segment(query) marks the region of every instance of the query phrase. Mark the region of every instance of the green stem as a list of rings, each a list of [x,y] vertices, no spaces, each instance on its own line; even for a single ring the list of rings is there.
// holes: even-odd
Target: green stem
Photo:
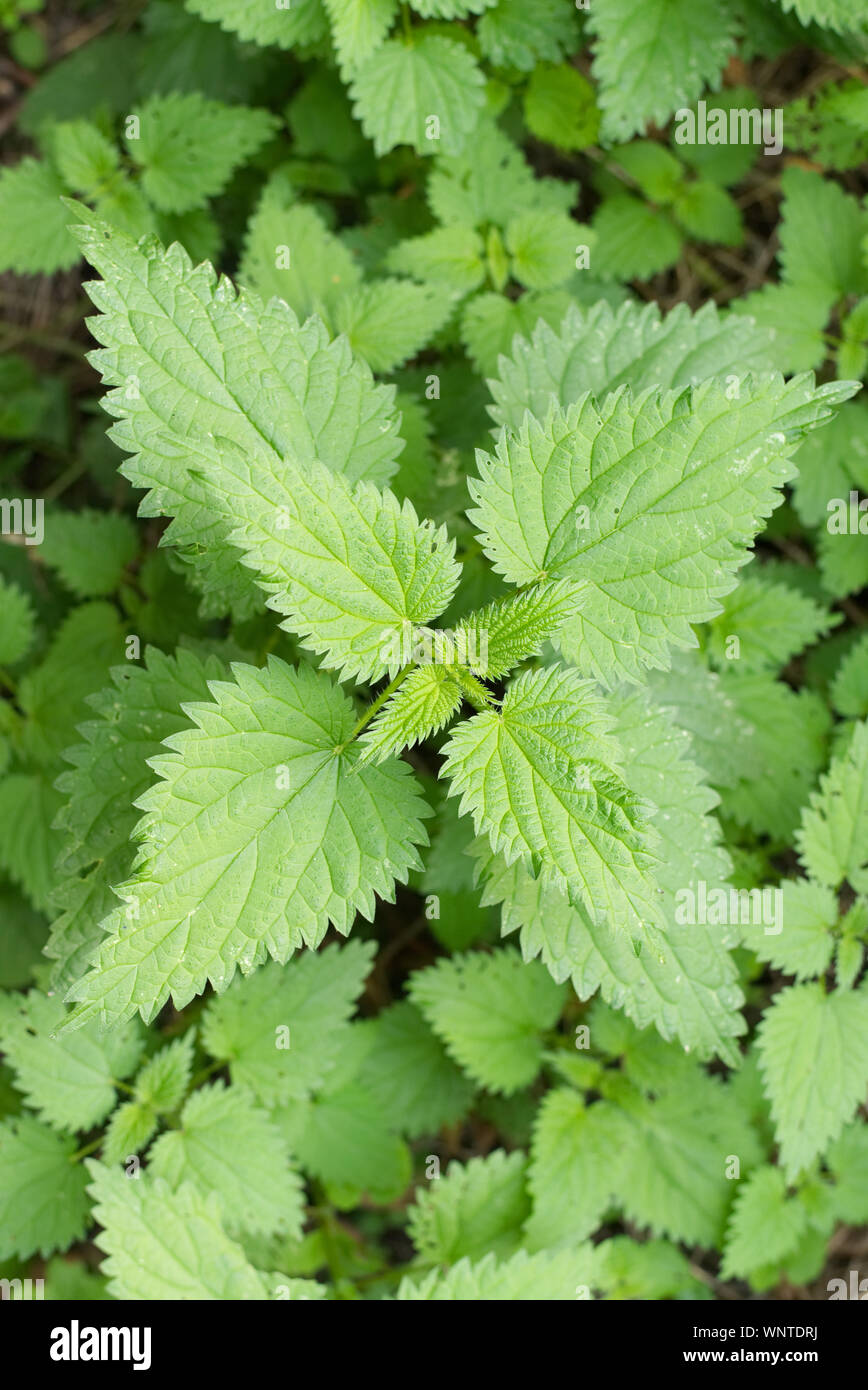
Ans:
[[[348,737],[341,746],[342,750],[356,738],[373,718],[387,700],[401,684],[412,668],[412,663],[402,668],[365,711]]]
[[[275,626],[267,639],[263,644],[260,651],[258,661],[258,665],[265,665],[267,657],[273,650],[282,634],[281,630],[279,626]]]
[[[215,1073],[225,1068],[227,1064],[226,1060],[218,1060],[202,1068],[192,1076],[189,1086],[190,1091],[194,1090],[199,1084]]]
[[[79,1161],[100,1147],[103,1142],[103,1136],[99,1136],[88,1144],[84,1145],[69,1157],[69,1162],[74,1163]]]
[[[51,501],[58,497],[79,477],[86,471],[86,464],[79,462],[74,462],[50,485],[43,492],[44,501]]]
[[[392,1281],[419,1274],[423,1274],[437,1267],[436,1262],[430,1261],[414,1262],[370,1272],[356,1277],[353,1281],[357,1287],[363,1287],[369,1284],[385,1280]]]
[[[78,342],[57,335],[23,327],[15,327],[8,331],[0,340],[0,346],[4,352],[11,351],[21,346],[29,346],[71,356],[80,360],[86,357],[87,348]]]
[[[333,1207],[327,1200],[323,1183],[316,1181],[311,1185],[318,1211],[323,1245],[323,1251],[332,1284],[336,1285],[344,1279],[339,1248],[335,1240],[337,1218]]]

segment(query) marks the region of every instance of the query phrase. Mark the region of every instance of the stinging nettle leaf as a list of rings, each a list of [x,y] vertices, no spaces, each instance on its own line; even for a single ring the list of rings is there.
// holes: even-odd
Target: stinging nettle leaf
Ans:
[[[128,877],[135,852],[129,841],[139,818],[134,803],[153,781],[147,759],[158,754],[162,740],[187,726],[182,702],[208,698],[208,680],[226,675],[224,664],[215,656],[203,658],[180,648],[172,658],[149,646],[142,667],[129,663],[106,672],[113,684],[88,698],[97,717],[78,725],[83,742],[67,749],[64,756],[73,768],[58,777],[56,787],[68,797],[57,814],[56,825],[65,837],[57,861],[58,882],[51,901],[54,918],[45,953],[53,962],[52,985],[63,992],[82,975],[101,938],[100,923],[117,904],[111,886]]]
[[[529,7],[520,0],[498,0],[494,7],[484,11],[475,31],[483,53],[495,65],[531,72],[538,60],[557,62],[576,45],[576,16],[573,10],[556,0],[535,0],[534,7]]]
[[[399,446],[393,388],[375,385],[367,366],[353,360],[346,340],[330,342],[324,324],[312,317],[302,327],[289,307],[275,299],[266,305],[253,295],[238,293],[207,264],[195,268],[178,244],[166,250],[151,240],[138,244],[74,206],[82,225],[74,229],[86,257],[104,279],[87,287],[101,315],[88,322],[101,347],[90,359],[111,389],[103,401],[106,410],[120,421],[110,430],[112,439],[132,457],[122,469],[133,485],[150,490],[140,506],[141,515],[173,515],[172,541],[187,555],[215,614],[237,607],[246,617],[251,611],[251,587],[227,538],[228,525],[191,469],[191,453],[211,447],[214,437],[229,441],[252,462],[276,472],[286,456],[298,461],[317,460],[354,482],[364,478],[383,485],[394,473]]]
[[[529,656],[538,655],[544,642],[555,637],[561,628],[580,613],[585,591],[584,584],[568,581],[535,585],[510,599],[495,601],[460,621],[454,635],[456,650],[467,655],[461,658],[476,674],[492,679],[504,676]]]
[[[803,1233],[807,1220],[806,1209],[787,1195],[786,1177],[780,1169],[770,1166],[755,1169],[739,1187],[727,1232],[722,1271],[724,1277],[745,1276],[758,1268],[781,1260],[794,1249]]]
[[[504,949],[492,954],[472,953],[439,961],[436,965],[412,975],[409,994],[456,1062],[477,1082],[496,1092],[510,1093],[534,1081],[543,1060],[541,1033],[555,1025],[566,997],[564,987],[555,983],[539,965],[525,965],[514,950]]]
[[[417,667],[407,676],[359,740],[363,750],[363,762],[381,762],[387,757],[417,743],[441,730],[457,711],[463,699],[462,687],[446,667],[432,663]]]
[[[441,36],[417,31],[411,42],[390,38],[356,70],[350,92],[354,102],[354,112],[379,156],[397,146],[408,143],[420,154],[460,154],[477,122],[484,102],[484,76],[463,44]]]
[[[740,1010],[743,1001],[729,947],[736,943],[736,930],[709,925],[677,910],[686,886],[702,879],[709,887],[724,883],[732,866],[718,842],[720,829],[710,812],[717,801],[694,762],[688,736],[640,690],[618,690],[609,703],[633,789],[656,804],[650,824],[657,832],[655,879],[662,890],[661,910],[666,930],[643,943],[640,953],[617,919],[595,919],[556,885],[532,877],[520,860],[510,866],[481,844],[474,849],[484,887],[482,903],[501,903],[503,935],[519,930],[524,959],[539,956],[557,981],[570,978],[579,998],[590,999],[598,989],[604,1000],[624,1010],[640,1029],[652,1022],[666,1040],[674,1038],[701,1057],[718,1054],[734,1065],[738,1055],[732,1040],[746,1028]]]
[[[417,1008],[405,999],[380,1012],[374,1020],[366,1021],[364,1027],[371,1031],[373,1039],[359,1074],[360,1085],[372,1096],[389,1123],[399,1132],[410,1137],[436,1133],[444,1124],[456,1124],[470,1108],[474,1087],[447,1054],[443,1044]]]
[[[203,1044],[215,1058],[228,1062],[232,1082],[247,1088],[266,1106],[284,1103],[291,1098],[303,1098],[323,1085],[349,1043],[351,1035],[348,1021],[372,964],[372,944],[351,940],[344,948],[333,944],[315,953],[303,953],[284,968],[272,962],[247,978],[236,978],[224,994],[206,1005],[202,1032]]]
[[[510,1153],[498,1149],[486,1156],[475,1158],[464,1164],[450,1162],[441,1180],[417,1191],[415,1203],[411,1209],[408,1228],[421,1259],[429,1263],[452,1264],[461,1258],[478,1259],[492,1252],[498,1259],[510,1258],[522,1244],[521,1228],[529,1212],[530,1203],[525,1185],[527,1161],[521,1150]]]
[[[345,336],[356,354],[369,364],[371,370],[380,373],[392,371],[422,350],[450,318],[454,297],[433,284],[417,284],[410,281],[389,278],[351,289],[335,306],[333,320],[336,331]]]
[[[101,1227],[97,1242],[106,1255],[103,1269],[109,1278],[109,1291],[118,1300],[263,1300],[270,1296],[265,1279],[249,1262],[241,1246],[226,1234],[218,1194],[203,1195],[193,1184],[185,1183],[174,1192],[166,1181],[143,1172],[134,1183],[122,1171],[91,1160],[86,1164],[91,1178],[88,1190],[94,1200],[94,1217]]]
[[[722,612],[710,623],[708,651],[715,665],[725,670],[729,660],[738,659],[739,671],[752,671],[766,668],[779,669],[794,655],[817,640],[841,620],[840,615],[831,614],[820,604],[784,584],[769,582],[762,573],[751,570],[732,592],[724,598]]]
[[[115,1085],[134,1071],[144,1046],[140,1028],[134,1024],[108,1035],[100,1035],[92,1025],[60,1040],[53,1035],[67,1013],[60,999],[32,991],[26,996],[0,996],[0,1040],[6,1061],[15,1073],[16,1084],[44,1120],[63,1132],[86,1131],[104,1120],[117,1101]]]
[[[454,557],[455,543],[430,521],[420,523],[411,504],[366,483],[351,484],[324,465],[311,461],[301,468],[287,458],[273,471],[255,467],[245,456],[227,449],[199,458],[216,508],[224,512],[232,543],[243,551],[244,563],[255,572],[272,608],[287,616],[281,625],[299,634],[307,647],[323,656],[323,664],[360,681],[375,680],[387,672],[394,676],[401,663],[402,640],[415,625],[436,616],[448,605],[461,573]]]
[[[603,112],[603,134],[609,139],[625,139],[644,128],[650,120],[663,125],[674,110],[685,107],[701,95],[704,85],[716,84],[735,46],[735,14],[716,0],[611,0],[590,9],[589,23],[596,37],[593,73],[599,84],[599,102]]]
[[[635,394],[652,387],[666,389],[694,385],[713,376],[740,381],[746,371],[772,370],[774,364],[771,334],[754,326],[748,318],[723,314],[710,302],[695,313],[680,304],[664,316],[656,304],[639,305],[629,300],[615,310],[603,300],[586,310],[572,304],[557,327],[539,324],[514,345],[498,366],[498,379],[489,383],[495,403],[489,410],[496,422],[518,431],[526,409],[539,420],[544,420],[553,401],[566,409],[588,391],[599,397],[627,384]]]
[[[152,1020],[170,994],[180,1008],[210,981],[219,994],[239,969],[248,974],[269,955],[283,963],[301,945],[318,946],[330,923],[346,935],[357,912],[372,918],[377,894],[388,899],[419,861],[416,846],[427,841],[422,821],[430,812],[408,766],[396,760],[350,774],[360,754],[355,744],[347,746],[356,718],[351,702],[327,676],[271,658],[265,670],[235,664],[232,682],[211,684],[213,703],[187,706],[194,726],[166,741],[171,751],[151,761],[161,779],[138,803],[146,813],[136,832],[142,840],[134,878],[118,890],[125,901],[104,924],[107,933],[86,976],[69,994],[80,1003],[66,1023],[75,1028],[93,1016],[110,1025],[139,1012]]]
[[[34,1254],[48,1255],[55,1250],[64,1250],[84,1236],[88,1224],[87,1175],[82,1165],[69,1161],[76,1150],[76,1139],[61,1136],[30,1115],[6,1118],[0,1125],[0,1259],[27,1259]]]
[[[819,982],[795,985],[780,992],[765,1013],[759,1031],[759,1061],[772,1111],[781,1165],[791,1179],[810,1164],[839,1135],[844,1124],[851,1119],[858,1105],[864,1102],[868,1088],[868,1041],[865,1034],[866,987],[825,994]]]
[[[189,1181],[205,1195],[215,1191],[221,1199],[224,1226],[230,1234],[286,1232],[297,1238],[303,1225],[303,1194],[300,1180],[289,1164],[288,1148],[281,1134],[243,1088],[216,1083],[197,1090],[188,1099],[181,1114],[179,1127],[161,1135],[150,1151],[148,1166],[153,1176],[165,1178],[173,1189]]]
[[[251,5],[248,0],[185,0],[186,7],[203,19],[217,23],[225,30],[235,33],[242,39],[263,45],[276,45],[282,48],[293,48],[298,45],[313,43],[325,37],[327,30],[327,19],[321,0],[294,0],[291,6]]]
[[[0,577],[0,665],[16,664],[25,655],[32,644],[35,636],[35,616],[31,601],[27,594],[16,585]]]
[[[403,1279],[396,1296],[399,1301],[575,1301],[577,1287],[590,1287],[595,1255],[590,1246],[579,1246],[572,1250],[557,1252],[545,1251],[531,1256],[522,1250],[503,1263],[498,1263],[493,1253],[476,1262],[463,1258],[446,1273],[436,1270],[415,1280],[408,1276]]]
[[[342,70],[351,72],[381,47],[398,9],[398,0],[324,0],[330,23],[335,50]]]
[[[648,924],[660,924],[660,891],[650,874],[655,863],[655,836],[648,826],[649,805],[630,790],[616,771],[620,750],[609,734],[612,720],[595,687],[572,670],[556,667],[519,676],[508,688],[500,711],[484,711],[455,728],[445,748],[444,774],[451,780],[449,795],[461,795],[461,813],[472,812],[477,831],[484,830],[493,846],[510,864],[520,857],[535,871],[560,886],[593,914],[616,922],[630,935],[639,934]]]
[[[834,406],[854,394],[853,382],[815,388],[809,375],[786,383],[778,376],[742,381],[738,395],[731,398],[723,384],[712,380],[689,390],[661,393],[652,389],[634,398],[624,389],[608,395],[600,405],[588,394],[565,411],[554,406],[542,424],[527,415],[517,434],[502,434],[493,455],[478,451],[479,479],[468,484],[476,506],[467,512],[495,569],[515,585],[569,576],[592,585],[575,626],[558,639],[563,654],[584,672],[609,685],[619,680],[640,680],[646,667],[666,668],[670,647],[696,645],[689,625],[715,616],[718,599],[734,587],[736,570],[749,559],[747,545],[781,498],[780,488],[795,472],[789,458],[802,436],[828,419]]]
[[[142,168],[141,185],[148,199],[158,210],[169,213],[183,213],[203,205],[226,186],[234,169],[249,158],[277,129],[277,120],[269,112],[207,99],[197,92],[175,93],[154,97],[140,109],[137,138],[126,142],[130,156]]]
[[[834,760],[803,813],[801,827],[795,834],[800,858],[808,873],[820,883],[837,889],[845,879],[858,892],[868,891],[868,720],[855,725],[846,750]]]
[[[50,273],[72,267],[79,258],[79,252],[67,229],[68,218],[60,200],[67,189],[50,163],[27,156],[14,167],[5,167],[0,176],[0,220],[6,230],[0,264],[4,270],[11,270],[19,274]]]

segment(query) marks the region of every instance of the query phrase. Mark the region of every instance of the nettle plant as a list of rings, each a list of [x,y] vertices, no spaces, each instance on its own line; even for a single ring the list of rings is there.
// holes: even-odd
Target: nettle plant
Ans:
[[[260,665],[195,645],[118,667],[61,781],[63,848],[47,992],[3,996],[0,1038],[26,1108],[0,1130],[4,1255],[66,1248],[95,1220],[115,1297],[318,1298],[327,1286],[304,1276],[328,1264],[338,1297],[389,1291],[389,1271],[348,1246],[335,1209],[396,1200],[411,1181],[410,1141],[462,1120],[480,1090],[509,1133],[528,1123],[507,1105],[548,1071],[528,1156],[520,1146],[447,1167],[415,1145],[424,1173],[409,1220],[416,1253],[399,1298],[545,1298],[708,1295],[675,1242],[724,1247],[723,1271],[767,1283],[814,1269],[835,1220],[865,1213],[854,1184],[866,1131],[852,1120],[868,1079],[862,1036],[864,899],[839,922],[837,889],[865,890],[864,804],[868,727],[858,721],[803,816],[798,847],[808,876],[788,885],[787,931],[778,938],[748,918],[752,949],[802,980],[777,996],[750,1057],[727,1083],[701,1065],[713,1056],[738,1067],[743,1003],[730,926],[674,910],[686,884],[724,885],[732,867],[710,812],[716,801],[655,683],[733,591],[750,544],[794,476],[794,451],[859,388],[769,371],[770,334],[745,316],[602,305],[517,342],[493,386],[494,442],[480,442],[467,517],[504,593],[438,628],[462,579],[454,539],[389,489],[402,445],[394,394],[312,315],[302,324],[285,302],[242,293],[180,249],[128,238],[77,205],[77,237],[101,280],[89,285],[106,406],[145,514],[173,518],[165,536],[217,612],[267,603],[296,644],[295,664],[271,655]],[[320,946],[330,929],[343,936],[419,872],[433,805],[438,808],[435,853],[418,879],[431,917],[474,874],[520,944],[456,953],[410,975],[406,1001],[349,1021],[373,959],[370,941]],[[795,596],[773,662],[828,627],[809,600]],[[610,1209],[654,1238],[587,1241]],[[303,1173],[323,1196],[327,1215],[306,1237]],[[74,642],[99,629],[98,604],[78,610]],[[172,1001],[174,1022],[155,1039],[142,1031]],[[818,984],[836,952],[837,987]],[[755,606],[777,602],[760,581]],[[764,1123],[760,1073],[773,1110]]]

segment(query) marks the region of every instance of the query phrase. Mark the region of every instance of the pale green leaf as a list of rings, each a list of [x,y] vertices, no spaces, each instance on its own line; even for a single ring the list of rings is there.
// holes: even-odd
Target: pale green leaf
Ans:
[[[233,682],[211,684],[214,703],[187,706],[193,726],[167,741],[172,751],[151,761],[161,780],[139,802],[146,814],[137,831],[143,839],[135,878],[120,890],[125,902],[105,923],[106,934],[87,976],[69,994],[81,1003],[70,1019],[74,1028],[95,1015],[113,1024],[139,1011],[152,1020],[170,994],[179,1009],[210,981],[219,994],[240,967],[247,974],[269,955],[282,963],[301,945],[317,946],[330,923],[346,935],[357,912],[373,917],[376,894],[389,899],[419,861],[415,846],[426,841],[421,819],[428,813],[408,766],[397,761],[349,774],[359,754],[355,746],[344,748],[355,722],[352,703],[326,676],[303,667],[295,671],[272,658],[265,670],[236,664]]]
[[[465,1257],[475,1261],[491,1253],[500,1260],[511,1257],[522,1244],[522,1226],[531,1208],[525,1184],[527,1161],[525,1155],[519,1151],[508,1154],[501,1148],[488,1155],[472,1159],[464,1165],[453,1161],[439,1179],[417,1190],[415,1203],[410,1210],[408,1229],[421,1259],[430,1264],[452,1264]]]
[[[195,1041],[195,1028],[179,1038],[162,1047],[142,1068],[135,1079],[134,1092],[137,1101],[157,1112],[170,1113],[178,1108],[188,1088],[192,1072]]]
[[[29,596],[14,583],[0,577],[0,663],[4,666],[13,665],[22,659],[32,645],[35,635],[35,614]]]
[[[331,232],[315,208],[295,201],[297,196],[293,185],[279,168],[266,185],[247,227],[239,280],[266,300],[276,297],[286,302],[303,321],[312,313],[322,313],[333,306],[345,292],[359,284],[360,272],[351,254],[338,237]]]
[[[830,964],[835,946],[833,931],[838,921],[838,902],[831,889],[806,879],[785,880],[780,888],[781,896],[780,931],[769,930],[770,923],[745,925],[741,928],[743,940],[758,957],[798,980],[813,978],[824,973]]]
[[[715,665],[725,668],[729,661],[738,662],[738,670],[751,671],[766,669],[779,670],[789,659],[827,633],[840,619],[814,600],[783,584],[771,582],[754,567],[730,594],[724,597],[721,612],[709,625],[708,651]]]
[[[64,585],[79,598],[100,597],[114,593],[123,578],[125,569],[135,557],[140,544],[135,524],[125,515],[88,508],[81,511],[57,513],[48,517],[45,538],[40,549],[41,558],[52,568],[56,569]]]
[[[462,689],[446,666],[432,663],[416,667],[404,680],[360,738],[364,762],[380,762],[403,749],[414,745],[442,729],[457,711],[463,699]]]
[[[119,166],[119,155],[114,145],[92,121],[82,119],[57,124],[51,133],[50,139],[51,151],[55,166],[67,186],[90,197],[101,196],[115,181]]]
[[[224,1227],[231,1234],[247,1233],[271,1235],[282,1231],[296,1238],[301,1235],[304,1202],[301,1182],[291,1166],[284,1137],[243,1088],[216,1083],[192,1093],[181,1114],[178,1128],[162,1134],[150,1151],[148,1169],[156,1178],[165,1178],[173,1189],[189,1181],[205,1196],[215,1191],[221,1200]]]
[[[26,996],[4,996],[0,1017],[0,1038],[6,1061],[15,1074],[17,1087],[24,1093],[30,1106],[48,1123],[63,1131],[87,1131],[104,1120],[118,1099],[114,1084],[129,1076],[137,1064],[144,1044],[140,1029],[135,1023],[103,1035],[92,1025],[64,1038],[53,1036],[66,1015],[65,1007],[57,996],[48,997],[34,990]]]
[[[596,238],[593,265],[595,273],[606,279],[629,280],[636,279],[647,280],[674,264],[680,257],[683,239],[666,210],[656,208],[629,194],[616,193],[604,202],[595,213],[591,223]]]
[[[408,275],[420,281],[427,281],[461,293],[465,293],[479,287],[485,276],[483,239],[469,226],[450,225],[398,243],[386,256],[386,267],[399,274]]]
[[[354,352],[376,372],[390,372],[426,347],[435,333],[442,328],[452,313],[454,297],[435,284],[415,284],[409,281],[388,278],[352,289],[337,303],[333,316],[336,331],[346,336]]]
[[[62,1137],[32,1117],[23,1115],[7,1119],[0,1126],[0,1259],[6,1260],[14,1256],[24,1260],[35,1254],[48,1255],[55,1250],[64,1250],[84,1236],[88,1222],[88,1204],[85,1192],[87,1176],[82,1165],[69,1162],[76,1148],[75,1139]]]
[[[541,1033],[555,1026],[566,994],[537,963],[523,964],[517,952],[501,949],[493,955],[471,954],[443,960],[411,977],[410,996],[436,1033],[442,1038],[450,1054],[469,1075],[489,1089],[509,1094],[534,1080],[542,1061]]]
[[[342,476],[312,459],[303,468],[286,459],[275,469],[259,467],[243,454],[229,449],[198,456],[215,512],[223,511],[231,539],[269,597],[269,606],[285,616],[282,626],[298,634],[306,646],[323,657],[323,665],[362,681],[397,672],[400,662],[396,654],[412,625],[434,618],[448,605],[461,574],[444,527],[419,521],[411,504],[366,483],[351,484]]]
[[[556,636],[560,629],[581,611],[584,589],[580,582],[558,581],[534,586],[506,600],[497,600],[460,621],[453,636],[460,658],[477,674],[492,680],[503,676],[528,657],[538,655],[544,642]]]
[[[128,877],[135,853],[129,841],[139,818],[134,802],[154,780],[146,760],[159,752],[162,739],[187,727],[183,701],[208,699],[208,679],[226,675],[223,663],[215,656],[204,659],[180,648],[172,659],[155,648],[146,649],[143,666],[127,663],[106,673],[113,683],[88,699],[96,717],[79,726],[83,742],[65,751],[66,760],[74,765],[57,780],[58,789],[68,797],[58,813],[58,884],[52,897],[53,925],[45,953],[54,961],[52,984],[63,991],[81,976],[101,938],[100,922],[118,905],[111,888]]]
[[[846,750],[835,758],[803,813],[801,827],[795,836],[799,855],[807,872],[821,884],[837,889],[845,879],[858,892],[868,891],[868,720],[856,724]]]
[[[478,120],[484,98],[484,78],[465,45],[440,35],[418,32],[410,43],[398,38],[387,41],[358,68],[350,89],[356,116],[379,156],[399,145],[411,145],[419,154],[460,153]]]
[[[768,370],[774,365],[770,336],[738,316],[721,314],[713,303],[706,303],[696,314],[680,304],[663,317],[656,303],[641,305],[629,300],[615,310],[602,300],[587,310],[571,304],[560,326],[544,322],[513,345],[498,367],[497,379],[489,383],[495,404],[490,410],[496,422],[518,431],[526,409],[539,420],[545,419],[553,402],[566,409],[589,390],[599,397],[627,384],[637,393],[650,387],[673,388],[694,385],[711,377],[740,381],[746,371]],[[846,413],[846,406],[829,426]]]
[[[690,624],[715,616],[717,600],[734,587],[736,570],[748,559],[747,545],[782,497],[778,489],[794,474],[789,458],[803,434],[825,422],[834,406],[854,392],[850,383],[816,388],[809,376],[786,382],[772,375],[747,382],[735,399],[715,380],[678,392],[612,393],[599,404],[589,394],[565,411],[553,407],[544,424],[526,417],[517,434],[500,437],[494,455],[478,452],[479,479],[469,481],[475,506],[468,513],[496,570],[517,585],[545,577],[583,579],[591,586],[580,621],[558,640],[564,655],[584,671],[610,684],[619,679],[640,680],[643,668],[666,666],[669,646],[694,646]]]
[[[579,150],[595,143],[600,123],[600,114],[595,101],[594,88],[587,78],[568,63],[558,65],[540,63],[534,66],[524,97],[524,115],[528,130],[538,139],[565,151]]]
[[[617,1193],[626,1132],[625,1121],[617,1108],[605,1100],[587,1107],[579,1092],[564,1088],[551,1090],[541,1102],[535,1122],[529,1177],[533,1206],[527,1226],[527,1238],[530,1249],[555,1248],[585,1240],[598,1226]]]
[[[765,1013],[759,1029],[759,1058],[775,1127],[781,1165],[791,1179],[808,1166],[840,1133],[868,1092],[868,1043],[864,1027],[866,1005],[865,988],[825,994],[820,983],[795,985],[780,992]]]
[[[868,716],[868,633],[864,633],[852,645],[836,670],[830,693],[831,703],[841,715],[861,718]]]
[[[392,389],[375,386],[366,365],[353,362],[347,342],[329,342],[324,326],[314,318],[301,327],[291,309],[274,299],[266,306],[253,296],[237,295],[206,265],[195,269],[179,246],[165,251],[152,242],[138,246],[117,232],[95,223],[76,229],[86,256],[105,280],[87,287],[102,314],[89,323],[102,347],[91,359],[111,390],[103,404],[119,421],[111,431],[115,443],[134,456],[123,468],[135,486],[151,489],[140,508],[144,515],[173,514],[171,540],[189,556],[213,614],[235,607],[247,615],[257,607],[255,592],[227,539],[228,525],[223,513],[214,513],[194,466],[195,446],[217,439],[231,443],[257,468],[277,469],[286,457],[302,461],[314,458],[353,481],[364,477],[383,484],[393,473],[399,445]]]
[[[435,1270],[414,1280],[408,1276],[403,1279],[396,1296],[399,1301],[573,1301],[581,1295],[577,1290],[589,1289],[593,1267],[593,1253],[590,1247],[580,1247],[556,1253],[542,1252],[530,1256],[521,1250],[505,1263],[498,1263],[492,1254],[475,1263],[463,1258],[445,1274]]]
[[[477,24],[476,34],[484,56],[497,66],[514,68],[523,71],[531,71],[540,60],[556,62],[577,48],[576,16],[572,9],[558,0],[535,0],[534,6],[529,6],[522,0],[498,0],[494,7],[486,10]]]
[[[778,1168],[766,1166],[755,1170],[738,1186],[732,1216],[727,1230],[721,1273],[723,1278],[745,1277],[765,1265],[779,1264],[795,1249],[806,1228],[806,1210],[798,1201],[788,1196],[785,1174]]]
[[[69,215],[60,200],[67,189],[49,163],[27,156],[16,165],[5,167],[0,175],[0,223],[5,229],[0,268],[22,274],[50,273],[70,268],[80,258],[80,252],[68,230]]]
[[[218,23],[223,29],[236,34],[242,39],[265,46],[274,45],[284,48],[313,43],[326,36],[327,22],[321,0],[293,0],[291,5],[279,7],[275,4],[250,6],[249,0],[185,0],[186,8],[205,20]]]
[[[372,945],[351,940],[344,948],[333,944],[316,953],[306,953],[283,967],[271,962],[249,979],[236,979],[222,997],[210,1001],[204,1014],[202,1043],[215,1058],[228,1062],[233,1083],[248,1088],[268,1107],[320,1089],[351,1040],[348,1022],[372,964]]]
[[[686,107],[702,94],[703,87],[716,84],[735,46],[735,15],[727,8],[712,0],[610,0],[589,10],[589,24],[596,37],[594,75],[598,82],[604,134],[610,139],[625,139],[643,129],[650,120],[662,126],[676,109]]]
[[[506,244],[512,258],[512,274],[520,283],[531,289],[547,289],[563,284],[574,272],[580,244],[587,235],[587,229],[582,227],[566,215],[542,211],[528,211],[519,214],[508,223],[505,236]]]
[[[520,858],[582,903],[593,917],[609,917],[631,936],[659,920],[659,890],[651,876],[656,836],[646,826],[650,807],[630,790],[614,769],[619,747],[607,737],[612,719],[591,682],[583,681],[574,670],[556,666],[545,671],[529,672],[511,682],[499,712],[485,711],[456,727],[445,748],[444,772],[451,782],[449,795],[461,795],[461,813],[472,812],[476,831],[485,830],[493,849],[503,854],[509,864]]]
[[[457,1123],[469,1109],[474,1088],[447,1054],[444,1046],[414,1005],[404,1000],[390,1006],[364,1025],[374,1036],[362,1066],[360,1082],[375,1100],[393,1128],[411,1137],[436,1133],[443,1125]]]
[[[397,0],[324,0],[330,23],[333,42],[342,71],[352,71],[367,60],[383,43],[398,9]]]
[[[248,1261],[242,1247],[229,1238],[223,1226],[219,1199],[215,1193],[206,1196],[190,1183],[173,1192],[166,1182],[142,1172],[135,1181],[127,1178],[123,1172],[89,1160],[90,1192],[95,1201],[94,1216],[101,1228],[96,1241],[106,1256],[102,1269],[109,1278],[109,1292],[121,1301],[264,1300],[269,1296],[265,1280]]]

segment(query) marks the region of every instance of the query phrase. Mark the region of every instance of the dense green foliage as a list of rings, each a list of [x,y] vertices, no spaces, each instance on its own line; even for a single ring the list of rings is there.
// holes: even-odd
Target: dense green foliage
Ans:
[[[367,0],[153,0],[134,6],[0,0],[21,98],[1,185],[3,522],[0,555],[0,1277],[44,1277],[49,1298],[526,1300],[745,1298],[790,1284],[825,1289],[831,1236],[868,1220],[868,974],[868,405],[868,13],[862,0]]]

